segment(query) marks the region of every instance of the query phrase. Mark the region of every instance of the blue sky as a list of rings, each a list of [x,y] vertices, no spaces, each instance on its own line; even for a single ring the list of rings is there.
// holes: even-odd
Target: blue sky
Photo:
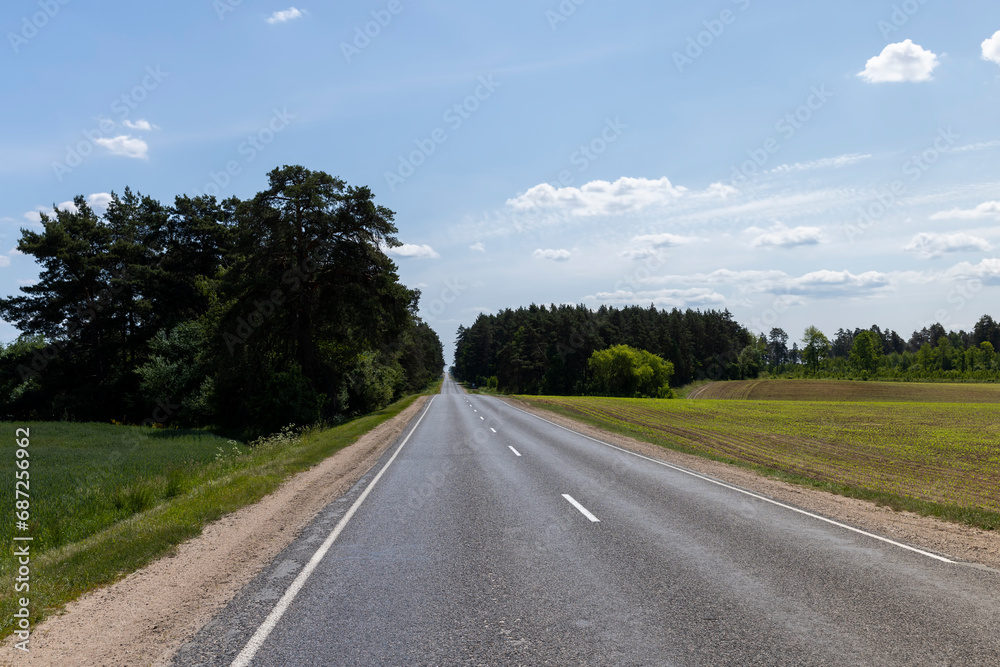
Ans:
[[[423,291],[423,313],[451,351],[457,325],[471,323],[479,313],[534,303],[576,303],[727,309],[756,332],[782,326],[795,340],[811,323],[831,334],[839,327],[889,326],[904,336],[934,321],[966,330],[994,307],[1000,282],[1000,123],[1000,4],[983,0],[830,1],[795,4],[740,0],[701,3],[585,0],[491,3],[389,1],[299,4],[238,0],[89,4],[74,0],[7,2],[0,11],[5,89],[0,196],[0,293],[12,294],[39,274],[33,260],[14,251],[21,227],[37,228],[37,212],[85,194],[98,206],[126,186],[169,203],[177,193],[249,196],[265,187],[267,171],[284,164],[301,164],[374,189],[378,201],[394,210],[404,247],[395,251],[402,281]],[[13,340],[17,329],[0,322],[0,340]]]

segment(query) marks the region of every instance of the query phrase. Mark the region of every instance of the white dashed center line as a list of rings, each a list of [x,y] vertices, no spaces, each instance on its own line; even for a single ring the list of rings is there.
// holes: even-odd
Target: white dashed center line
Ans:
[[[511,451],[518,457],[521,457],[521,454],[512,446],[508,446]]]
[[[562,497],[565,499],[577,509],[592,522],[597,522],[601,521],[571,496],[568,494],[562,494]]]
[[[497,431],[495,429],[491,427],[490,429],[493,433],[497,433]]]

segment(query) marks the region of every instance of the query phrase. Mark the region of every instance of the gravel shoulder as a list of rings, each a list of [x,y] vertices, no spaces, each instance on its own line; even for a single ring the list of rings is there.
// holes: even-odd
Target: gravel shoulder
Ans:
[[[573,430],[649,457],[677,465],[687,469],[875,534],[938,554],[960,562],[974,564],[1000,570],[1000,531],[986,531],[908,512],[901,512],[866,501],[841,496],[765,477],[746,469],[675,451],[629,437],[617,434],[541,409],[519,400],[504,398],[511,405]]]
[[[233,513],[205,527],[201,535],[178,546],[173,553],[103,589],[97,590],[67,605],[64,613],[47,619],[32,632],[29,654],[13,649],[13,637],[4,642],[0,662],[5,665],[99,665],[169,665],[174,653],[217,613],[309,524],[319,511],[351,488],[378,460],[429,400],[424,395],[396,417],[383,423],[331,457],[307,471],[295,475],[262,501]]]

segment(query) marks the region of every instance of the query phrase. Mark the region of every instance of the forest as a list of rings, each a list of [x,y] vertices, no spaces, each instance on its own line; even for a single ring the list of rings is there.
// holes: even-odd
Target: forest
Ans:
[[[0,316],[23,332],[16,341],[0,349],[0,419],[114,421],[152,425],[211,426],[246,437],[272,433],[289,424],[333,423],[380,408],[405,393],[422,389],[439,376],[445,364],[439,336],[417,316],[420,293],[400,284],[395,265],[383,250],[398,245],[393,211],[376,204],[369,188],[352,186],[323,172],[289,165],[269,173],[268,188],[249,199],[177,196],[171,206],[129,190],[113,197],[104,215],[96,214],[82,197],[42,220],[42,231],[23,230],[17,250],[34,258],[42,268],[38,282],[22,287],[20,295],[0,299]]]
[[[939,322],[914,332],[907,340],[888,328],[838,329],[832,340],[816,327],[807,327],[800,340],[794,340],[780,327],[757,335],[735,321],[728,311],[666,310],[628,306],[621,309],[603,306],[596,310],[583,306],[533,306],[504,310],[496,314],[482,314],[469,328],[459,326],[453,371],[457,379],[511,393],[561,395],[605,394],[594,390],[596,378],[589,361],[595,352],[623,344],[652,354],[672,364],[671,387],[679,387],[696,381],[753,379],[761,377],[826,378],[867,380],[934,381],[995,381],[1000,379],[1000,326],[988,314],[979,319],[972,331],[947,331]]]

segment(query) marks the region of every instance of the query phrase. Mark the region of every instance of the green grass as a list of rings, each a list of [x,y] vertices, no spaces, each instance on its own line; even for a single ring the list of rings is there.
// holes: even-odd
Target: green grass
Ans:
[[[53,422],[24,424],[0,423],[0,431],[9,434],[6,456],[14,463],[14,429],[27,426],[31,428],[31,532],[31,598],[32,626],[67,602],[88,591],[113,582],[164,555],[180,543],[199,534],[206,524],[263,498],[293,474],[307,470],[411,405],[418,396],[413,394],[381,410],[333,428],[310,430],[298,437],[278,437],[253,449],[198,431],[155,430],[141,427]],[[12,544],[14,465],[3,465],[0,509],[4,518],[0,532],[7,545]],[[0,596],[1,639],[11,633],[17,597],[11,585],[5,585]],[[13,582],[15,562],[11,557],[0,560],[0,581]],[[439,381],[424,394],[440,391]]]
[[[845,495],[985,529],[1000,528],[1000,405],[929,403],[855,403],[790,401],[674,400],[518,396],[526,402],[605,429],[672,449],[754,469],[763,473]]]

